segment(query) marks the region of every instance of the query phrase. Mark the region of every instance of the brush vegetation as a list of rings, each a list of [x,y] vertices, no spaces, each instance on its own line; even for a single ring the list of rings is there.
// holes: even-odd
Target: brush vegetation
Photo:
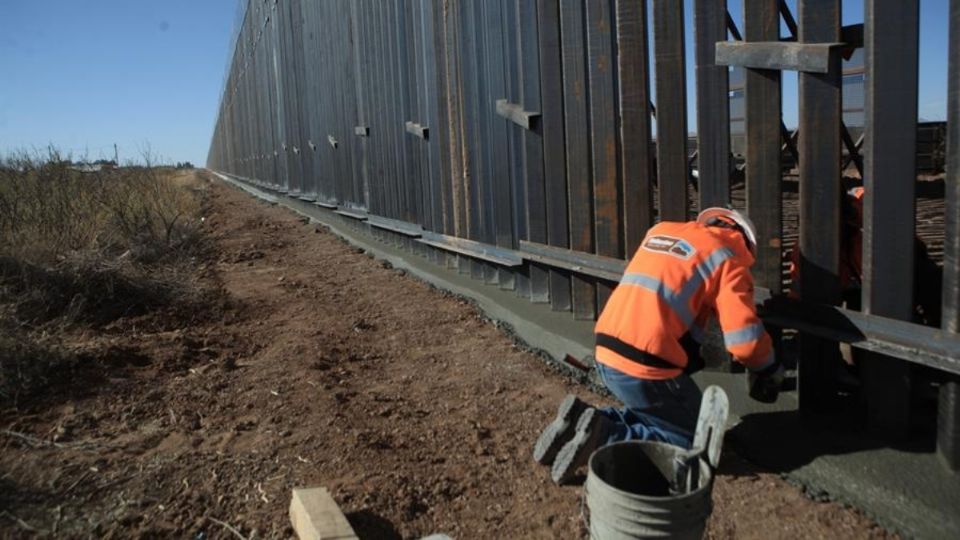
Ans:
[[[19,154],[0,160],[0,400],[41,386],[52,365],[63,364],[69,356],[55,336],[75,327],[98,328],[125,317],[141,315],[161,309],[199,314],[217,292],[197,282],[195,266],[207,248],[201,230],[204,195],[203,183],[193,173],[145,164],[117,168],[80,166],[52,151],[43,156]]]

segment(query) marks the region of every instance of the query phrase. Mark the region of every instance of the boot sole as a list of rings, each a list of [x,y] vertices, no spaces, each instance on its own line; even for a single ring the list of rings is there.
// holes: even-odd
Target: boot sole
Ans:
[[[585,403],[572,394],[565,397],[559,406],[556,418],[547,426],[538,439],[535,445],[533,458],[542,465],[551,465],[560,449],[573,437],[574,423],[587,407]]]
[[[576,430],[572,439],[559,450],[551,469],[551,476],[555,483],[562,485],[569,482],[577,468],[586,463],[588,457],[599,445],[601,437],[604,432],[603,426],[604,418],[594,409],[589,409],[581,415],[577,422]]]

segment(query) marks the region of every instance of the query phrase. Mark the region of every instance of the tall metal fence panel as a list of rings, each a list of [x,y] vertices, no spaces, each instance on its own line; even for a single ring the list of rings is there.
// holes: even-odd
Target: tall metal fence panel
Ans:
[[[208,157],[209,168],[324,207],[378,238],[401,245],[440,264],[584,320],[595,319],[648,228],[659,220],[688,220],[698,208],[730,204],[746,209],[759,229],[755,296],[769,325],[800,330],[799,397],[802,414],[830,412],[838,393],[838,342],[847,342],[871,355],[862,365],[869,424],[894,435],[908,430],[917,385],[931,383],[939,389],[939,446],[949,466],[960,468],[960,338],[960,310],[958,146],[960,0],[950,0],[948,119],[946,125],[917,127],[919,1],[866,0],[863,24],[841,26],[841,0],[799,0],[795,15],[783,0],[744,0],[742,21],[731,18],[724,0],[256,0],[249,0],[228,74]],[[945,164],[942,197],[932,204],[947,229],[931,241],[943,246],[942,329],[918,324],[915,314],[918,165]],[[845,302],[840,288],[842,193],[851,183],[864,184],[862,309]],[[783,122],[781,71],[798,71],[799,125],[789,131]],[[799,250],[801,284],[790,283],[786,270],[789,250]],[[695,118],[688,118],[687,85],[694,86]],[[789,289],[800,290],[800,300],[784,297]],[[687,61],[695,65],[694,80],[687,79]],[[686,50],[687,33],[693,33],[694,49]],[[692,9],[693,26],[687,27],[685,9]]]

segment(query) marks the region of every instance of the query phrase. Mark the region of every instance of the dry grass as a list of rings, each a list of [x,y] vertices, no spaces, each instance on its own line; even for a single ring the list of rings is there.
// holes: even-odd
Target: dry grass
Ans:
[[[108,256],[130,256],[134,261],[151,263],[170,255],[176,256],[195,247],[201,203],[199,196],[173,181],[173,170],[146,166],[81,173],[54,153],[43,161],[23,156],[7,159],[0,166],[0,253],[36,262],[51,262],[77,252],[96,251]]]
[[[68,369],[75,360],[56,337],[74,326],[97,327],[124,317],[144,314],[157,310],[198,314],[221,294],[198,282],[196,266],[207,248],[200,226],[204,199],[203,186],[192,173],[144,165],[82,173],[54,152],[40,158],[22,154],[0,161],[0,402],[44,386],[50,374]]]

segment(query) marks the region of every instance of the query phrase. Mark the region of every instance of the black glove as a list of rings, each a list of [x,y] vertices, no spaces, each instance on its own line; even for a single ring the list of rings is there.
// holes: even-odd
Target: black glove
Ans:
[[[784,379],[785,371],[782,365],[778,359],[774,359],[773,363],[763,369],[755,371],[749,369],[748,376],[748,390],[750,397],[760,402],[767,403],[774,403],[777,399]]]

